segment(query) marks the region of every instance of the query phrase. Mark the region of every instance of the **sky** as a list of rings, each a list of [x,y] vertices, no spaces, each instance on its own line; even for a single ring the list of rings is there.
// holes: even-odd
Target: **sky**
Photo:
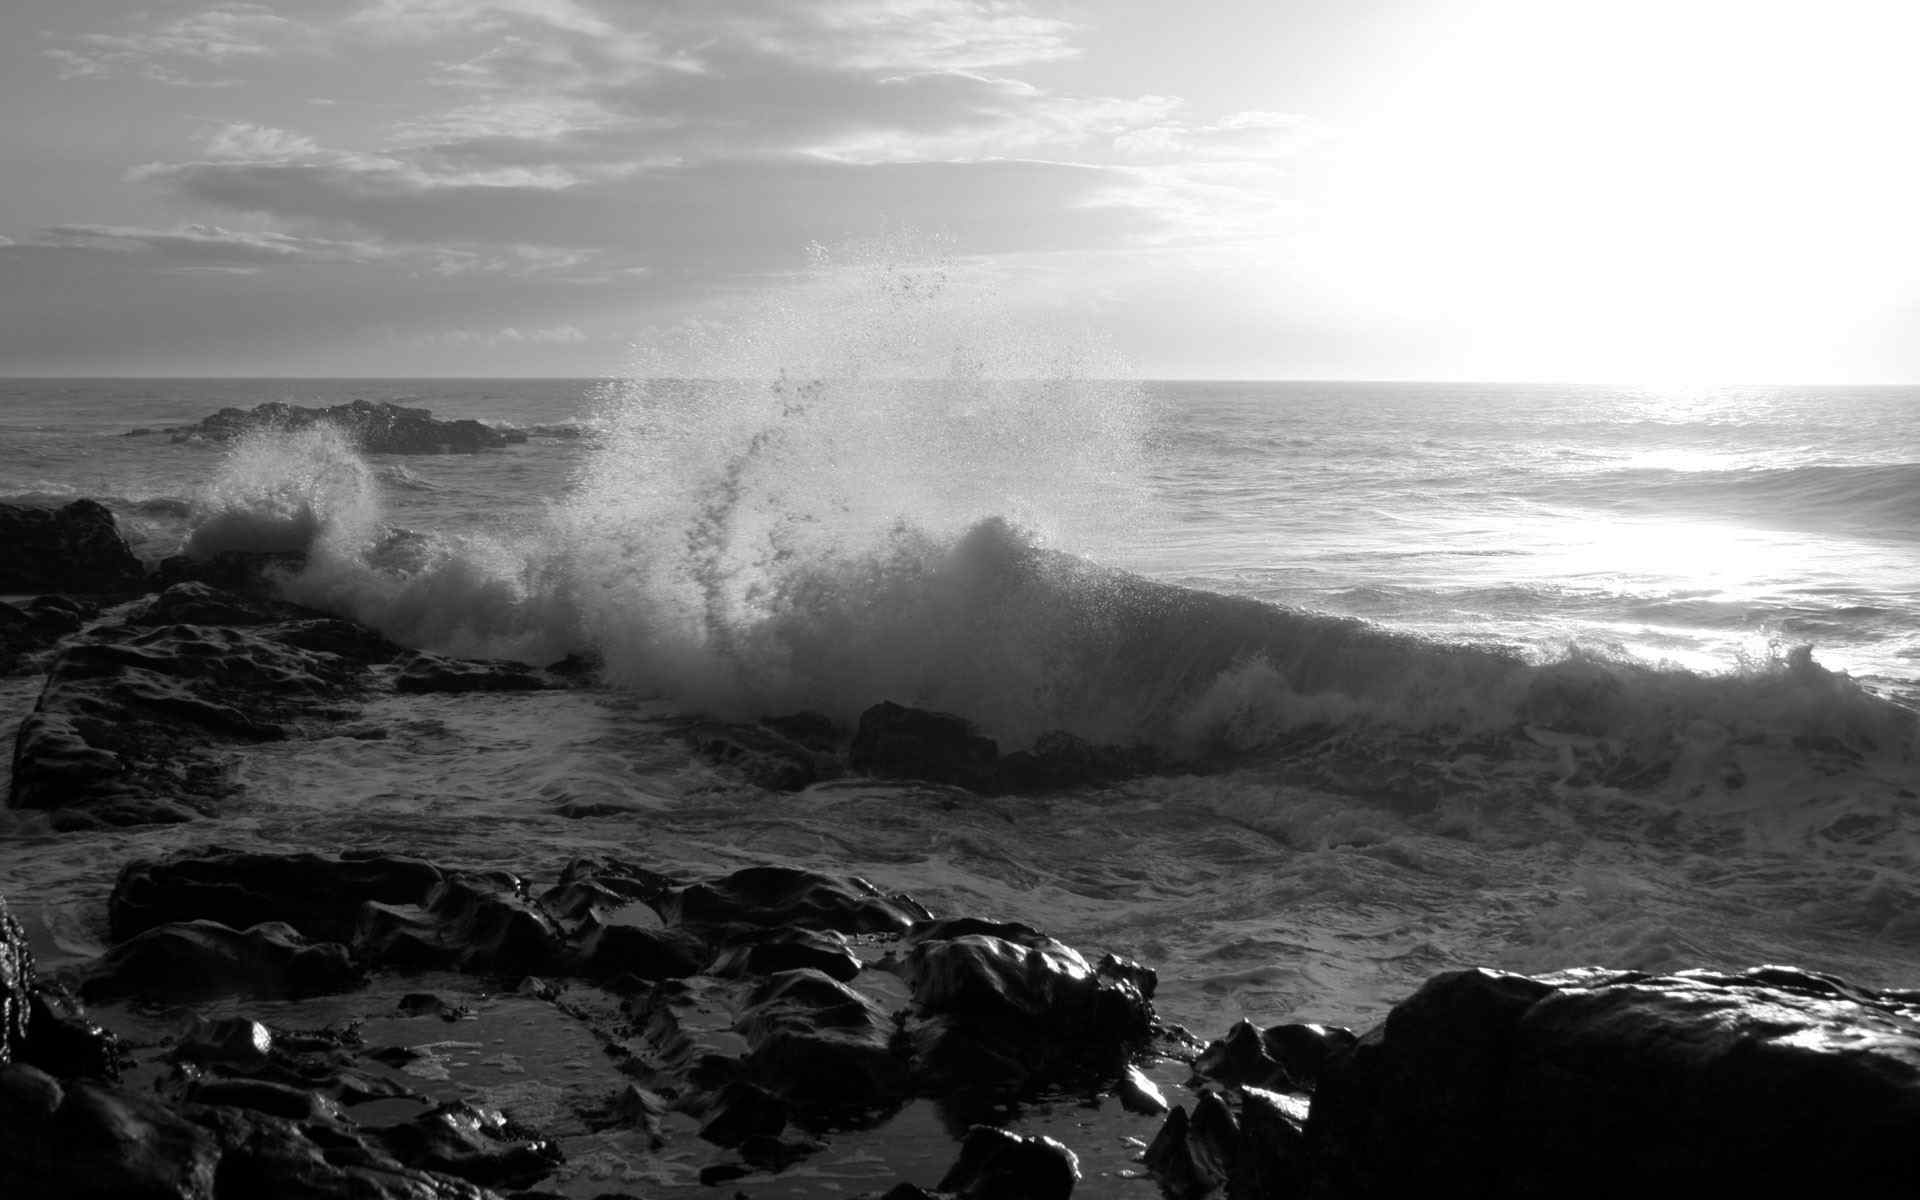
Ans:
[[[1098,339],[1140,376],[1175,378],[1520,379],[1652,382],[1920,382],[1920,159],[1910,150],[1920,106],[1920,6],[1904,0],[1205,0],[271,0],[243,3],[10,0],[0,28],[0,375],[605,375],[622,373],[651,342],[725,325],[767,296],[806,286],[813,247],[871,243],[910,230],[937,243],[1010,314]]]

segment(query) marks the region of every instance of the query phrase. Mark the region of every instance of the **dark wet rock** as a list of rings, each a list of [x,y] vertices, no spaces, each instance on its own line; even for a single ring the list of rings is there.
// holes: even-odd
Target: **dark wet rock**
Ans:
[[[1190,1116],[1184,1107],[1175,1107],[1143,1154],[1142,1162],[1172,1200],[1192,1200],[1209,1195],[1225,1185],[1233,1173],[1239,1154],[1241,1134],[1238,1121],[1219,1092],[1201,1092]]]
[[[859,877],[832,877],[796,868],[762,866],[743,869],[720,879],[695,883],[663,894],[654,904],[667,923],[699,929],[745,933],[758,928],[787,927],[857,933],[900,933],[928,914],[908,897],[886,895]]]
[[[65,637],[78,632],[95,613],[93,607],[63,596],[45,595],[31,599],[23,607],[0,601],[0,675],[18,674],[41,669],[44,654]]]
[[[190,1084],[184,1093],[184,1099],[193,1103],[234,1106],[298,1122],[339,1120],[342,1115],[338,1106],[319,1094],[296,1086],[263,1079],[233,1078],[201,1080]]]
[[[998,750],[993,740],[984,736],[965,718],[952,714],[926,711],[885,701],[862,712],[849,752],[849,762],[854,770],[888,778],[905,778],[953,784],[986,794],[997,789]]]
[[[1068,1200],[1080,1178],[1079,1160],[1069,1149],[1054,1139],[1037,1135],[1020,1135],[993,1126],[979,1125],[969,1130],[962,1144],[960,1156],[937,1185],[937,1191],[968,1200]]]
[[[444,876],[438,867],[417,858],[372,854],[268,853],[207,846],[162,860],[136,860],[122,869],[108,901],[109,928],[115,940],[124,940],[159,924],[206,919],[235,927],[262,921],[284,922],[309,938],[343,943],[352,940],[361,903],[422,904]]]
[[[59,508],[0,504],[0,594],[51,592],[94,594],[121,594],[141,591],[145,571],[120,533],[111,511],[97,501],[81,498]]]
[[[734,1028],[747,1039],[750,1050],[741,1063],[747,1077],[815,1120],[866,1112],[894,1104],[910,1093],[911,1081],[907,1059],[892,1046],[895,1024],[889,1015],[859,992],[814,969],[799,969],[774,974],[752,990]]]
[[[16,739],[10,806],[54,809],[53,824],[58,829],[180,821],[216,811],[239,791],[225,745],[284,738],[349,711],[341,706],[365,693],[371,664],[391,656],[392,645],[358,626],[313,614],[287,620],[289,609],[231,597],[231,602],[262,618],[247,626],[127,623],[96,628],[68,643],[55,658],[35,710],[22,722]],[[152,604],[190,607],[228,601],[191,585],[164,593]]]
[[[916,1021],[909,1026],[920,1069],[939,1083],[999,1086],[1015,1091],[1060,1084],[1083,1077],[1114,1079],[1125,1069],[1130,1052],[1147,1042],[1154,1030],[1152,1004],[1126,969],[1109,965],[1104,973],[1066,944],[1023,928],[1009,936],[970,932],[952,935],[953,924],[937,922],[913,930],[901,971],[912,990]]]
[[[1143,1115],[1160,1115],[1169,1111],[1169,1104],[1159,1087],[1136,1066],[1128,1066],[1122,1074],[1116,1093],[1122,1104],[1128,1111]]]
[[[176,555],[165,558],[157,565],[149,582],[152,587],[164,589],[186,583],[200,584],[237,595],[270,597],[281,581],[297,575],[306,566],[307,556],[304,551],[260,551],[226,550],[207,555]]]
[[[708,722],[691,727],[685,735],[690,746],[705,759],[732,770],[754,786],[775,791],[797,791],[839,772],[835,756],[813,749],[768,726],[736,725]]]
[[[778,972],[803,969],[815,970],[843,983],[850,981],[861,971],[862,965],[845,936],[836,932],[796,928],[780,928],[766,931],[748,942],[727,948],[708,968],[712,974],[722,977],[738,977],[750,975],[770,975]]]
[[[1138,776],[1152,770],[1156,760],[1146,748],[1127,749],[1096,745],[1067,732],[1057,730],[1042,734],[1031,749],[1011,753],[1000,759],[997,768],[998,790],[1004,792],[1033,793],[1104,784]]]
[[[1234,1025],[1224,1037],[1209,1044],[1193,1065],[1198,1077],[1231,1086],[1247,1086],[1292,1093],[1311,1093],[1328,1059],[1353,1045],[1357,1038],[1346,1028],[1309,1024],[1277,1025],[1263,1031],[1244,1019]]]
[[[525,434],[513,430],[497,429],[472,419],[443,420],[434,418],[429,410],[405,407],[389,402],[358,400],[352,403],[317,409],[277,402],[264,403],[249,410],[225,407],[194,425],[167,430],[173,442],[201,440],[225,442],[259,429],[296,430],[324,423],[337,427],[353,439],[363,452],[398,454],[472,453],[526,441]]]
[[[89,1019],[67,989],[40,978],[23,929],[9,911],[4,897],[0,897],[0,1066],[13,1062],[30,1065],[68,1079],[76,1076],[111,1079],[118,1075],[124,1053],[118,1038]]]
[[[717,1145],[734,1147],[754,1138],[777,1137],[786,1126],[789,1118],[789,1108],[785,1101],[772,1092],[751,1083],[737,1080],[727,1083],[720,1089],[707,1111],[706,1118],[700,1129],[700,1137]]]
[[[263,1022],[244,1017],[209,1019],[196,1017],[193,1024],[174,1046],[173,1055],[177,1060],[248,1067],[265,1063],[274,1050],[274,1036]]]
[[[201,625],[254,626],[315,616],[314,612],[295,605],[219,589],[202,582],[181,582],[167,587],[136,607],[126,618],[126,624],[142,627],[152,627],[178,624]]]
[[[129,1200],[213,1200],[221,1153],[214,1135],[154,1099],[85,1082],[59,1083],[33,1068],[16,1064],[0,1068],[0,1129],[0,1195],[25,1198],[125,1198]]]
[[[472,1017],[473,1011],[469,1006],[455,1003],[433,993],[418,992],[403,995],[396,1004],[397,1011],[405,1016],[434,1016],[446,1022],[454,1023]]]
[[[528,1187],[552,1172],[562,1159],[559,1149],[547,1140],[518,1137],[500,1112],[457,1101],[443,1104],[408,1123],[381,1130],[378,1136],[398,1160],[409,1166],[464,1179],[488,1187]]]
[[[606,924],[591,915],[574,934],[568,965],[570,972],[591,978],[611,980],[625,976],[648,981],[684,978],[701,973],[711,957],[711,949],[705,941],[684,931],[623,924]]]
[[[188,1002],[222,996],[293,998],[352,990],[363,978],[343,945],[329,942],[310,942],[284,923],[262,923],[240,931],[210,920],[156,926],[118,945],[86,969],[78,989],[89,1002],[135,997],[160,1002]]]
[[[611,914],[632,910],[637,905],[650,905],[680,882],[671,877],[641,866],[612,858],[575,858],[564,868],[557,884],[540,895],[540,902],[547,911],[565,922],[577,922],[596,914],[604,919]]]
[[[351,1128],[322,1121],[298,1123],[276,1115],[226,1104],[189,1104],[183,1111],[216,1142],[218,1155],[218,1200],[234,1197],[273,1197],[277,1200],[497,1200],[497,1193],[459,1178],[401,1164],[375,1138],[356,1133]]]
[[[1258,1088],[1244,1088],[1238,1122],[1240,1139],[1234,1155],[1233,1169],[1228,1184],[1228,1200],[1255,1200],[1259,1198],[1303,1196],[1306,1189],[1310,1171],[1305,1130],[1308,1114],[1305,1102]]]
[[[544,690],[553,685],[539,670],[527,664],[509,660],[461,660],[417,651],[404,658],[393,680],[395,690],[402,693],[520,692]]]
[[[65,987],[42,980],[30,994],[28,1035],[18,1059],[66,1079],[81,1077],[111,1081],[117,1079],[128,1056],[119,1038],[87,1015],[78,1000]]]
[[[1656,1187],[1663,1193],[1733,1195],[1895,1194],[1920,1179],[1920,1010],[1908,998],[1856,988],[1832,977],[1785,968],[1763,968],[1741,974],[1696,971],[1667,976],[1587,970],[1537,978],[1465,970],[1437,976],[1349,1050],[1335,1056],[1323,1073],[1308,1128],[1317,1195],[1357,1198],[1431,1192],[1499,1197],[1538,1195],[1614,1196]]]
[[[368,963],[404,969],[451,969],[500,975],[542,974],[560,964],[565,956],[565,933],[554,919],[528,896],[525,881],[507,871],[449,873],[437,884],[422,905],[400,905],[369,901],[361,908],[354,947]]]

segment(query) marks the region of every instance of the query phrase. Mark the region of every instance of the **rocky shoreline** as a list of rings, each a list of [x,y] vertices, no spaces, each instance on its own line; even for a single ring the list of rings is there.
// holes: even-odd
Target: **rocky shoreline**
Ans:
[[[1156,1016],[1152,965],[1081,950],[998,914],[941,914],[854,877],[770,865],[690,878],[675,863],[651,860],[581,857],[547,882],[393,854],[275,854],[210,847],[125,863],[107,905],[112,947],[97,960],[42,976],[11,917],[0,940],[0,1190],[11,1196],[539,1196],[571,1149],[609,1128],[635,1135],[661,1157],[696,1155],[700,1184],[742,1190],[910,1139],[918,1113],[938,1116],[918,1165],[869,1182],[872,1196],[1062,1197],[1131,1176],[1174,1197],[1615,1195],[1621,1190],[1906,1194],[1920,1177],[1920,993],[1863,989],[1826,974],[1780,967],[1659,974],[1591,969],[1540,976],[1461,970],[1437,975],[1364,1036],[1324,1025],[1240,1023],[1206,1041]],[[0,551],[15,593],[56,592],[0,611],[6,670],[47,675],[39,703],[16,738],[10,806],[46,809],[56,830],[197,821],[240,800],[235,748],[353,726],[357,703],[373,694],[558,689],[575,673],[412,652],[355,623],[259,595],[260,563],[176,564],[155,578],[127,574],[105,510],[82,501],[49,515],[0,513]],[[880,702],[850,731],[802,713],[750,726],[687,721],[687,745],[753,785],[778,793],[841,774],[923,779],[1002,796],[1082,786],[1156,769],[1146,753],[1054,735],[1005,756],[961,718]],[[452,1094],[433,1083],[449,1032],[493,1023],[509,1053],[569,1045],[574,1078],[538,1116]],[[619,1180],[605,1195],[649,1195]]]

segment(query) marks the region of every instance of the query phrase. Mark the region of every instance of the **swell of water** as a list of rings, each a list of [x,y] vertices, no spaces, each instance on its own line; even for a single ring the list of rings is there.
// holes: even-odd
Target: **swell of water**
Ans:
[[[1906,761],[1914,750],[1913,713],[1875,698],[1787,645],[1718,676],[1657,668],[1600,649],[1569,647],[1549,656],[1397,634],[1376,626],[1157,582],[1107,567],[1148,519],[1150,399],[1085,344],[1043,336],[1009,318],[961,264],[895,241],[819,265],[808,284],[722,328],[700,327],[640,353],[630,379],[604,390],[592,451],[571,492],[529,533],[460,534],[395,532],[383,523],[377,477],[337,433],[258,434],[235,445],[220,476],[195,503],[188,551],[307,548],[310,565],[286,585],[290,598],[349,612],[402,640],[456,653],[549,661],[575,649],[597,652],[609,683],[736,719],[810,708],[847,721],[881,698],[965,713],[1010,746],[1059,727],[1101,742],[1143,742],[1180,757],[1259,753],[1302,729],[1330,725],[1462,734],[1534,726],[1605,739],[1655,759],[1705,725],[1732,739],[1822,739]],[[1908,468],[1895,465],[1840,474],[1744,473],[1714,482],[1783,503],[1844,486],[1898,504]]]

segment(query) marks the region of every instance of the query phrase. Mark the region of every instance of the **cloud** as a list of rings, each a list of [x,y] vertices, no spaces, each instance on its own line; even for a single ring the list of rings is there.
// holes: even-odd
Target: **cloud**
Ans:
[[[104,225],[66,224],[42,229],[25,244],[0,238],[0,247],[66,250],[115,254],[153,255],[170,263],[201,265],[315,262],[335,263],[372,261],[386,256],[386,252],[372,243],[330,240],[273,233],[235,231],[201,223],[170,230]]]
[[[187,86],[222,86],[232,83],[231,68],[267,59],[298,40],[307,27],[259,4],[239,3],[215,6],[167,20],[146,14],[133,18],[129,28],[119,33],[88,33],[62,38],[63,44],[44,49],[62,79],[101,78],[128,75],[160,83]]]

